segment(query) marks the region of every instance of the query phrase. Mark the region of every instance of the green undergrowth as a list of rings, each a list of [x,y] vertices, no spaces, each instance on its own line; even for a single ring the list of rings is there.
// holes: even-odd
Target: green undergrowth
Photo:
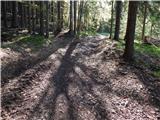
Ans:
[[[18,49],[16,50],[20,49],[22,50],[23,49],[27,49],[27,48],[34,52],[35,51],[36,51],[45,45],[49,44],[51,41],[50,39],[46,39],[44,36],[36,35],[26,35],[22,36],[18,36],[15,38],[17,39],[12,42],[9,42],[5,44],[2,45],[2,48],[10,48],[14,50]]]
[[[140,43],[137,41],[136,40],[134,44],[135,52],[138,53],[144,54],[155,57],[160,57],[160,47],[159,47],[152,45],[144,44]],[[117,44],[117,48],[120,49],[124,49],[125,48],[125,44],[124,40],[120,40]]]
[[[153,71],[152,75],[153,73],[153,76],[160,78],[160,70],[155,70],[157,71]]]
[[[97,33],[94,31],[81,31],[79,35],[81,37],[91,36],[95,36]]]
[[[160,57],[160,47],[157,47],[153,45],[143,44],[135,43],[135,50],[143,54],[145,54],[156,57]]]
[[[134,63],[139,66],[144,66],[144,67],[149,69],[150,71],[151,69],[151,74],[155,77],[156,77],[160,78],[160,67],[157,63],[156,65],[156,59],[160,59],[160,47],[159,47],[152,45],[145,44],[138,42],[140,41],[135,41],[134,45],[135,51],[135,61]],[[117,42],[117,49],[119,49],[124,50],[125,46],[125,41],[123,40],[119,40],[121,41]],[[144,56],[146,57],[143,57]],[[154,62],[151,62],[152,61]]]

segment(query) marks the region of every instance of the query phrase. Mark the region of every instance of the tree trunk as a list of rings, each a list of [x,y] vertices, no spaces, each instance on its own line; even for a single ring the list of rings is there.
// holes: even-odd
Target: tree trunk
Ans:
[[[61,1],[57,1],[57,23],[58,21],[57,25],[58,23],[57,29],[55,33],[56,36],[60,31],[61,33]]]
[[[34,2],[32,0],[32,34],[35,34],[35,13]]]
[[[21,21],[23,22],[21,27],[24,28],[24,18],[25,20],[24,15],[24,3],[21,3],[22,7],[22,11],[21,14],[22,12],[21,17]]]
[[[144,1],[144,17],[143,22],[142,35],[142,42],[144,40],[145,28],[146,21],[147,13],[147,1]]]
[[[74,35],[76,35],[77,25],[77,1],[74,1]]]
[[[112,6],[111,7],[111,22],[110,31],[110,35],[109,39],[112,39],[112,34],[113,22],[113,1],[111,1]]]
[[[126,61],[130,61],[133,60],[134,50],[134,40],[135,34],[136,18],[138,3],[138,1],[129,1],[129,6],[128,15],[127,26],[126,35],[127,33],[126,38],[125,49],[124,54],[123,56]]]
[[[120,23],[121,14],[122,6],[122,1],[116,1],[116,19],[115,30],[114,39],[118,41],[119,39]]]
[[[42,9],[44,9],[43,5],[43,1],[40,1],[40,35],[44,35],[44,22],[43,18],[44,20],[43,16],[44,18],[44,12],[43,14],[44,10]]]
[[[31,12],[30,1],[28,1],[28,33],[31,33]]]
[[[70,30],[69,32],[72,36],[73,34],[73,14],[72,7],[73,9],[72,2],[74,1],[70,0],[70,28],[69,26]]]
[[[57,20],[58,14],[57,16],[58,12],[56,11],[58,11],[57,7],[54,6],[57,6],[57,3],[54,3],[52,0],[51,4],[52,8],[51,13],[52,17],[51,15],[51,21],[53,22],[52,26],[53,24],[53,33],[56,33],[57,27],[57,22],[58,18]]]
[[[18,2],[18,21],[19,25],[18,25],[21,29],[23,26],[23,22],[24,24],[23,19],[23,12],[22,3],[20,2]]]
[[[50,11],[51,15],[50,20],[51,22],[55,22],[54,21],[53,17],[54,19],[53,15],[54,7],[54,3],[53,0],[50,4]]]
[[[64,1],[61,1],[61,12],[60,10],[61,14],[61,19],[60,22],[61,20],[60,26],[62,30],[63,26],[63,18],[64,6]]]
[[[152,37],[153,25],[153,23],[151,23],[151,25],[150,36]]]
[[[12,28],[16,28],[17,26],[17,2],[16,1],[12,1],[12,19],[11,26]]]
[[[46,38],[50,37],[49,36],[49,3],[50,2],[46,1]]]
[[[6,1],[2,1],[1,4],[2,2],[2,7],[1,11],[2,9],[3,22],[4,27],[7,28],[7,19],[6,12],[7,14],[6,5]]]
[[[38,21],[39,18],[38,11],[37,7],[35,13],[36,11],[36,25],[39,24],[39,19]]]
[[[27,25],[27,12],[26,5],[24,5],[23,7],[24,15],[23,13],[24,21],[24,26],[26,29]]]
[[[81,23],[82,19],[83,9],[84,1],[80,1],[79,12],[78,17],[78,21],[77,30],[78,36],[80,33],[81,27]]]

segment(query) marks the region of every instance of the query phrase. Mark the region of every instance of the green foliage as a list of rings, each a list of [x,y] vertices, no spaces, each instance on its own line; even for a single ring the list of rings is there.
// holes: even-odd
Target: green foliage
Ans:
[[[134,45],[135,49],[135,53],[136,52],[144,54],[155,57],[159,57],[160,59],[160,47],[157,47],[153,45],[151,45],[139,43],[139,41],[135,41]],[[125,41],[121,39],[120,42],[117,43],[117,48],[120,49],[124,49],[125,47]]]
[[[136,51],[141,53],[150,55],[151,56],[160,57],[160,48],[153,45],[143,44],[135,43],[135,49]]]
[[[27,44],[31,44],[36,47],[41,47],[45,42],[45,38],[44,37],[39,35],[34,35],[36,36],[27,36],[23,38],[18,41],[18,44],[24,45]]]
[[[155,70],[157,71],[152,72],[153,76],[160,78],[160,70]]]
[[[111,24],[104,21],[101,21],[100,24],[99,28],[97,32],[103,32],[101,33],[106,32],[108,32],[109,34],[110,30],[110,26],[108,25]]]
[[[87,36],[95,36],[96,34],[96,32],[94,31],[81,31],[79,35],[80,36],[82,37]]]
[[[36,51],[42,47],[43,47],[43,45],[49,44],[51,41],[50,40],[45,38],[44,36],[36,35],[32,36],[28,35],[23,35],[25,36],[17,36],[15,41],[13,41],[13,42],[2,45],[2,48],[10,48],[14,50],[23,49],[28,49],[26,48],[32,49],[30,50],[34,52]],[[16,47],[19,46],[21,47]]]
[[[135,44],[134,44],[136,55],[137,53],[139,57],[136,57],[134,63],[135,64],[139,66],[139,65],[144,67],[150,70],[152,76],[159,78],[160,78],[160,69],[158,65],[154,63],[143,60],[145,59],[140,55],[144,54],[142,55],[147,55],[147,56],[149,59],[152,55],[152,58],[150,59],[159,58],[160,60],[160,47],[157,47],[153,45],[151,45],[139,43],[139,41],[135,41]],[[125,41],[121,39],[120,42],[117,42],[117,49],[121,49],[121,50],[125,48]]]

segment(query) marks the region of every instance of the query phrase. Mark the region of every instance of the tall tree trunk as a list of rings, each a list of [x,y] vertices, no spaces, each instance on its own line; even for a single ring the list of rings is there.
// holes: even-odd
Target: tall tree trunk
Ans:
[[[16,28],[17,26],[17,2],[16,1],[12,1],[12,18],[11,27]]]
[[[35,8],[33,0],[32,3],[32,34],[35,34]]]
[[[46,1],[46,38],[50,37],[49,36],[49,3],[50,2]]]
[[[150,35],[152,38],[153,27],[153,23],[151,23],[151,26]]]
[[[76,35],[77,25],[77,1],[74,1],[74,35]]]
[[[39,18],[38,14],[38,10],[37,7],[35,13],[36,11],[36,21],[35,19],[37,25],[38,24],[39,24],[38,18]]]
[[[22,27],[25,28],[25,23],[26,25],[25,21],[26,23],[25,18],[25,13],[26,15],[25,10],[25,6],[23,2],[22,5],[22,19],[23,23]]]
[[[129,1],[129,6],[128,15],[127,26],[126,35],[127,33],[126,38],[125,49],[124,54],[123,56],[126,61],[130,61],[133,60],[134,50],[134,43],[135,31],[136,21],[137,9],[138,5],[138,1]]]
[[[111,22],[110,31],[110,35],[109,39],[112,39],[112,34],[113,22],[113,1],[111,1],[112,6],[111,7]]]
[[[29,0],[28,3],[28,33],[31,33],[31,5]]]
[[[142,35],[142,41],[144,41],[145,28],[146,21],[147,13],[147,1],[144,1],[144,17],[143,22]]]
[[[24,3],[19,2],[18,6],[19,4],[19,10],[20,22],[20,26],[22,29],[24,25],[23,14],[24,14],[23,9],[23,5],[22,4]]]
[[[84,1],[80,1],[79,11],[78,16],[78,21],[77,30],[78,36],[80,34],[81,26],[82,17],[83,11]]]
[[[69,26],[70,30],[69,32],[72,36],[73,34],[73,8],[72,10],[73,7],[72,2],[74,1],[70,0],[70,28]]]
[[[57,1],[57,23],[58,21],[57,29],[55,33],[56,36],[60,31],[61,33],[61,1]]]
[[[64,1],[61,1],[61,12],[60,10],[61,14],[61,21],[60,19],[61,23],[60,24],[62,30],[63,26],[63,18],[64,6]]]
[[[3,24],[6,29],[7,27],[7,19],[6,12],[7,14],[6,5],[6,1],[2,1],[1,4],[2,2],[1,6],[2,4],[2,9],[0,10],[4,10],[2,12],[3,20]]]
[[[54,3],[55,2],[51,1],[50,6],[50,11],[51,15],[50,19],[52,20],[49,21],[53,22],[54,21],[53,17],[54,19],[53,15],[54,7]]]
[[[115,30],[114,39],[118,41],[119,39],[120,23],[121,14],[122,8],[122,1],[116,1],[116,19]]]
[[[43,5],[43,1],[40,1],[40,35],[44,35],[44,12],[43,14],[44,10],[42,9],[44,9]]]
[[[51,14],[52,14],[51,20],[53,23],[53,33],[56,33],[57,29],[57,22],[58,18],[56,17],[58,17],[57,13],[58,15],[58,11],[57,7],[54,6],[57,6],[57,3],[54,3],[53,0],[51,4],[52,6]]]
[[[24,15],[23,13],[24,21],[24,26],[26,29],[27,25],[27,11],[25,3],[23,7]]]

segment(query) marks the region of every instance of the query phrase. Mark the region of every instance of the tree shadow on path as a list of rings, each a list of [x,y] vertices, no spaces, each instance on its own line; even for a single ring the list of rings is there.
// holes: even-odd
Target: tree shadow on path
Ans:
[[[71,55],[76,46],[78,42],[72,42],[69,46],[69,47],[66,52],[61,61],[61,64],[58,69],[54,76],[52,77],[50,81],[50,85],[48,86],[47,90],[45,90],[44,94],[41,98],[39,102],[33,109],[31,113],[28,117],[28,119],[30,119],[40,116],[40,113],[38,113],[38,116],[37,115],[37,111],[39,110],[40,106],[41,105],[45,104],[45,100],[47,96],[47,94],[50,88],[52,91],[50,92],[52,92],[50,96],[49,94],[49,98],[50,100],[48,101],[45,109],[48,111],[47,114],[47,120],[53,120],[55,116],[56,108],[56,103],[57,99],[60,95],[64,95],[67,101],[68,107],[68,114],[67,118],[70,120],[74,120],[76,119],[76,115],[75,108],[72,103],[72,101],[69,96],[68,93],[68,86],[70,81],[69,81],[68,77],[69,73],[73,70],[74,63],[72,59],[71,61]],[[51,88],[51,86],[53,87],[55,88]]]

